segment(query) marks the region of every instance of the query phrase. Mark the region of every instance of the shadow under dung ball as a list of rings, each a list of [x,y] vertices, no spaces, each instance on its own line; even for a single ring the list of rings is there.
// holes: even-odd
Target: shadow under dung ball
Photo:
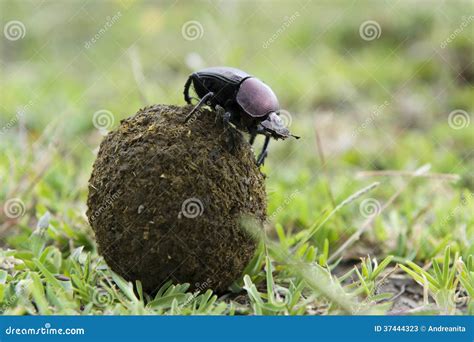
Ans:
[[[101,144],[89,183],[88,217],[97,239],[99,250],[112,270],[129,280],[140,280],[147,292],[154,293],[167,279],[177,283],[190,283],[193,288],[205,285],[219,292],[224,291],[240,276],[255,252],[256,242],[241,224],[248,217],[262,225],[266,217],[266,201],[264,177],[256,165],[254,154],[242,135],[234,129],[225,130],[222,121],[213,111],[201,110],[196,118],[185,124],[183,120],[192,107],[156,105],[141,110],[134,116],[122,121],[117,130],[110,132]]]

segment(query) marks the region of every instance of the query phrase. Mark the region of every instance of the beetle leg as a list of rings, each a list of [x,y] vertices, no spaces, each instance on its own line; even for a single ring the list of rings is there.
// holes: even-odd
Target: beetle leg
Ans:
[[[193,82],[193,77],[191,74],[188,79],[184,87],[184,91],[183,92],[185,101],[189,104],[191,104],[191,100],[194,100],[199,101],[199,98],[194,97],[189,95],[190,87]]]
[[[257,135],[257,131],[253,131],[252,133],[251,131],[249,142],[250,145],[254,145],[253,144]]]
[[[257,166],[259,166],[263,165],[266,157],[268,153],[268,146],[270,141],[270,137],[268,136],[266,136],[262,150],[257,160]]]
[[[223,123],[227,128],[230,123],[230,122],[232,115],[230,112],[225,112],[223,116]]]
[[[189,120],[196,110],[200,108],[203,105],[207,103],[205,102],[215,94],[212,92],[210,92],[203,96],[199,102],[186,117],[184,121],[185,123]]]
[[[191,104],[191,97],[189,96],[189,92],[190,86],[192,82],[192,76],[190,76],[187,81],[184,87],[184,91],[183,92],[185,101],[189,104]]]
[[[217,111],[219,115],[224,116],[225,114],[225,109],[221,106],[217,104],[216,106],[215,104],[215,110]]]
[[[219,105],[216,105],[215,108],[219,115],[222,117],[223,123],[226,129],[229,127],[232,117],[233,113],[229,111],[225,111],[225,108]]]

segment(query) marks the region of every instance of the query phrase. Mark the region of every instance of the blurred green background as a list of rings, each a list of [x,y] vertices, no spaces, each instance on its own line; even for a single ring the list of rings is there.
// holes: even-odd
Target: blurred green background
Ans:
[[[47,210],[54,214],[52,237],[65,252],[69,243],[96,252],[92,234],[84,215],[87,183],[98,146],[103,136],[93,115],[106,112],[106,130],[117,127],[121,119],[133,115],[139,108],[156,103],[184,104],[182,92],[187,75],[200,68],[218,65],[234,66],[255,75],[271,86],[279,98],[285,120],[302,139],[272,142],[264,171],[267,175],[270,225],[269,232],[277,225],[289,234],[308,228],[327,210],[361,188],[376,180],[382,183],[371,195],[379,209],[388,204],[358,242],[351,244],[343,256],[348,259],[371,255],[384,256],[389,254],[423,263],[441,255],[447,244],[465,258],[474,253],[474,180],[473,176],[474,118],[474,67],[473,63],[474,3],[470,1],[137,1],[132,0],[84,1],[20,1],[0,0],[2,35],[1,39],[0,146],[0,204],[12,198],[22,199],[25,214],[13,220],[0,218],[2,246],[21,249],[39,217]],[[341,211],[314,235],[313,245],[320,248],[328,238],[331,253],[351,236],[366,219],[359,201]],[[398,170],[405,174],[386,177],[360,172]],[[431,167],[427,177],[412,178],[414,171],[428,163]],[[403,190],[392,203],[388,201],[398,190]]]

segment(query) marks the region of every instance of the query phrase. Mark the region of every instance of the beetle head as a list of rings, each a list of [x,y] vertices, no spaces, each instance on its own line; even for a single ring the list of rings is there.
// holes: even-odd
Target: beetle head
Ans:
[[[291,136],[299,140],[299,137],[294,135],[290,133],[289,129],[286,127],[284,122],[278,114],[277,112],[271,112],[267,118],[267,119],[263,121],[259,124],[263,130],[265,135],[267,134],[276,139],[285,139]]]

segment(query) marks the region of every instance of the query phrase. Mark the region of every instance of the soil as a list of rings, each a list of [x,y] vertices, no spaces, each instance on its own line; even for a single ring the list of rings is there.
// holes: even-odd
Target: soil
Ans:
[[[242,228],[242,220],[249,216],[263,227],[266,216],[266,199],[264,177],[256,165],[255,158],[250,146],[241,133],[232,128],[225,127],[214,112],[202,109],[187,124],[183,123],[184,117],[193,107],[154,105],[140,110],[132,117],[122,121],[118,129],[109,133],[101,144],[89,183],[88,209],[87,214],[98,243],[99,251],[113,271],[121,275],[128,280],[140,280],[146,292],[154,294],[167,279],[177,283],[190,283],[192,288],[211,288],[218,292],[224,292],[232,282],[239,278],[255,251],[256,243],[249,233]]]

